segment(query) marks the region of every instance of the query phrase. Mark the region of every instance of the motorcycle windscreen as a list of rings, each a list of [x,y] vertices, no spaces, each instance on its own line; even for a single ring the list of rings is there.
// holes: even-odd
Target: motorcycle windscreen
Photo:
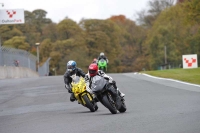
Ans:
[[[78,75],[77,77],[75,73],[74,75],[69,76],[72,78],[72,82],[77,83],[80,81],[80,77]]]
[[[104,63],[106,61],[104,59],[100,59],[100,62]]]
[[[91,86],[92,91],[96,94],[100,93],[100,92],[104,91],[105,88],[103,87],[105,86],[107,82],[104,78],[105,77],[102,77],[97,75],[93,77],[93,80]]]
[[[107,65],[107,64],[106,60],[102,59],[98,62],[98,66],[101,67],[106,67]]]

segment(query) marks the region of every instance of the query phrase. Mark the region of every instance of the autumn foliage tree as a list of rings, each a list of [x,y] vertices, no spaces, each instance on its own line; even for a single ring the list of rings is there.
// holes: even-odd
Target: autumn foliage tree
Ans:
[[[25,24],[19,25],[0,25],[0,33],[2,45],[26,50],[36,55],[36,48],[35,43],[40,41],[40,66],[51,56],[50,65],[50,69],[55,68],[57,69],[57,73],[62,75],[66,70],[66,63],[70,60],[76,60],[78,67],[82,68],[86,73],[89,65],[95,57],[96,59],[100,52],[104,52],[109,59],[108,72],[130,72],[146,70],[153,70],[158,69],[165,63],[165,47],[167,48],[166,52],[167,56],[166,60],[168,66],[175,67],[179,67],[182,62],[182,54],[197,54],[199,64],[200,66],[200,19],[199,14],[200,4],[199,0],[179,0],[177,4],[174,4],[174,0],[149,0],[147,9],[139,12],[139,24],[123,15],[114,15],[106,19],[83,19],[78,23],[69,18],[64,19],[58,23],[53,23],[50,18],[46,18],[47,12],[41,9],[37,9],[31,12],[29,11],[25,11]]]

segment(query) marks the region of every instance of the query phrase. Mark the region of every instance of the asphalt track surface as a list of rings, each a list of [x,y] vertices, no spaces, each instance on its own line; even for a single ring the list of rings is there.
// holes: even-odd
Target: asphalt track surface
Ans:
[[[125,99],[126,99],[127,111],[124,113],[112,114],[102,105],[98,103],[99,108],[97,112],[92,113],[86,108],[75,102],[70,102],[69,99],[70,94],[65,90],[62,76],[43,77],[37,78],[15,79],[10,79],[0,80],[0,133],[200,133],[200,87],[185,84],[167,80],[152,78],[144,75],[131,73],[126,73],[124,74],[110,74],[117,82],[118,87],[126,94]]]

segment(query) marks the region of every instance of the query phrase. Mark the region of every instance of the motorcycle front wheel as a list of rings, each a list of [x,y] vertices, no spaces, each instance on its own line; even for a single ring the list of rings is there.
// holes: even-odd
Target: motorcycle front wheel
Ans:
[[[95,112],[96,109],[95,108],[93,104],[93,102],[92,104],[87,95],[83,95],[83,100],[85,101],[86,105],[85,106],[89,108],[91,112]]]
[[[117,109],[114,101],[111,95],[109,94],[105,95],[104,95],[102,99],[102,101],[103,105],[107,107],[109,109],[112,114],[117,114]]]

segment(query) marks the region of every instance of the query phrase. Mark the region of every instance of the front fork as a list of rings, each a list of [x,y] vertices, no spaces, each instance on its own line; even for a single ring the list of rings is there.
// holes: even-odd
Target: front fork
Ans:
[[[85,96],[86,94],[90,101],[93,101],[93,97],[89,92],[85,92],[81,94],[81,99],[84,105],[86,104],[83,98],[84,94]]]

